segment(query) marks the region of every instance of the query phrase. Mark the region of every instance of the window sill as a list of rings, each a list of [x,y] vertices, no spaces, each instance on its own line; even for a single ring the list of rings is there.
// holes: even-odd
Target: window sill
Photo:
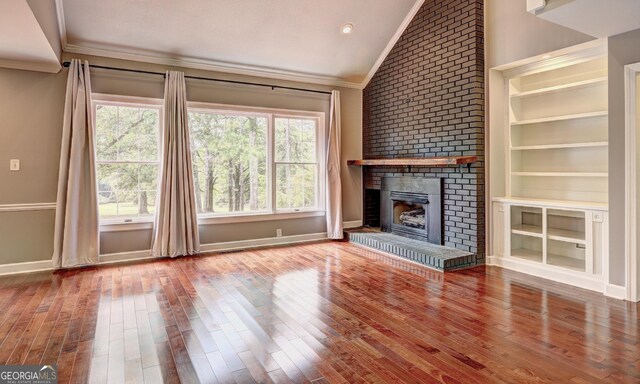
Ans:
[[[271,221],[293,219],[325,216],[325,210],[314,210],[312,211],[297,211],[273,213],[270,212],[266,213],[244,214],[238,215],[230,215],[210,216],[198,217],[198,225],[207,225],[250,222]]]
[[[113,221],[108,221],[100,223],[100,233],[113,232],[129,231],[144,230],[149,230],[153,229],[154,225],[153,219],[149,220],[138,220],[133,222]]]

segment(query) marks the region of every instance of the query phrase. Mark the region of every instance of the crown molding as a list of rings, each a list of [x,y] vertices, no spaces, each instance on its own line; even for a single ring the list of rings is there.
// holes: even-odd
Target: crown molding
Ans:
[[[67,39],[66,24],[64,14],[63,4],[63,0],[55,0],[56,14],[58,23],[58,27],[61,45],[63,51],[67,44]]]
[[[502,72],[505,78],[511,78],[517,76],[529,75],[578,63],[590,60],[596,57],[605,55],[607,52],[607,39],[595,39],[591,41],[558,50],[542,55],[538,55],[492,68],[492,70],[496,70]],[[541,58],[546,56],[550,56],[547,58]]]
[[[422,6],[426,0],[417,0],[410,11],[396,31],[381,54],[378,58],[369,72],[365,78],[360,85],[361,90],[365,88],[383,63],[386,58],[398,41],[408,26],[411,22]]]
[[[270,69],[253,66],[225,63],[209,60],[204,60],[185,57],[178,57],[154,56],[139,52],[123,52],[100,48],[88,47],[67,43],[63,48],[63,52],[67,53],[96,56],[162,65],[227,73],[241,75],[308,83],[349,88],[361,89],[361,83],[347,82],[334,77],[311,75],[289,71]]]

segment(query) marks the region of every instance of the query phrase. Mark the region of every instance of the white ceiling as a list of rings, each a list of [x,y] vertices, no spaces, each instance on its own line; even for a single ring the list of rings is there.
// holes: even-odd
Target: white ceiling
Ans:
[[[598,38],[605,38],[633,30],[640,29],[640,0],[548,0],[545,8],[537,13],[538,17]]]
[[[0,67],[57,72],[61,67],[57,56],[26,0],[1,0],[0,5]]]
[[[231,72],[246,73],[316,82],[362,84],[370,73],[377,68],[379,59],[388,52],[424,0],[155,0],[62,0],[67,52],[94,54],[153,62],[174,63],[186,66],[225,70]],[[351,35],[342,34],[339,27],[347,22],[353,23],[355,27]]]

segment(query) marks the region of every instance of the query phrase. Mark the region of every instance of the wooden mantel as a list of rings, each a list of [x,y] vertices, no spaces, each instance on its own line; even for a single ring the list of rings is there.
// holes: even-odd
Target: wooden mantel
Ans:
[[[350,160],[346,161],[348,165],[368,166],[449,166],[470,164],[477,161],[477,156],[454,156],[452,157],[442,157],[420,158],[397,158],[375,159]]]

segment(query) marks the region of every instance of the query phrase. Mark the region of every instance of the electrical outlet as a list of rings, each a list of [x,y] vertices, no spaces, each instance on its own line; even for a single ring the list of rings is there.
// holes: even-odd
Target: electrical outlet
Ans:
[[[18,159],[11,159],[10,162],[10,171],[19,171],[20,169],[20,160]]]
[[[282,229],[276,229],[276,236],[278,237],[282,237]]]

